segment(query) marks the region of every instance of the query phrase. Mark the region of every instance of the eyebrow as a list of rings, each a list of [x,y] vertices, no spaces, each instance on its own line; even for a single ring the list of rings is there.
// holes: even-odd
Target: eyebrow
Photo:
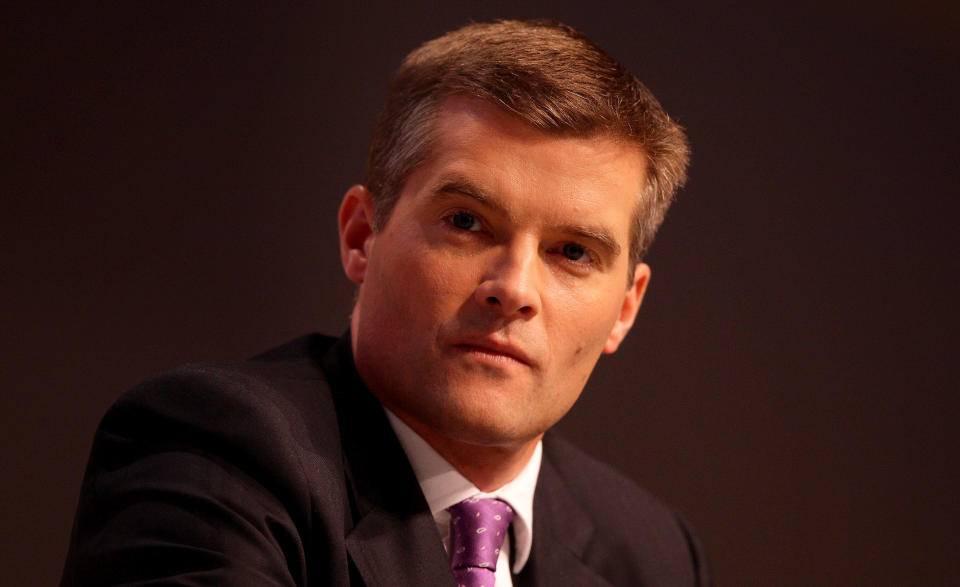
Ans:
[[[612,237],[608,231],[601,227],[597,227],[577,225],[565,225],[558,228],[564,233],[576,235],[582,238],[590,240],[597,243],[601,248],[606,249],[607,253],[613,258],[619,256],[621,249],[620,244]]]
[[[483,206],[491,209],[510,220],[515,220],[515,215],[495,197],[492,193],[459,174],[451,174],[440,177],[437,188],[432,191],[435,199],[446,199],[454,195],[465,196],[474,200]],[[596,243],[612,257],[616,257],[621,253],[622,247],[606,228],[599,226],[595,226],[575,224],[567,224],[553,227],[557,231],[589,240]]]
[[[438,187],[433,191],[436,199],[444,199],[452,195],[459,195],[466,196],[510,219],[514,218],[513,214],[488,191],[472,182],[468,179],[457,174],[451,174],[441,177]]]

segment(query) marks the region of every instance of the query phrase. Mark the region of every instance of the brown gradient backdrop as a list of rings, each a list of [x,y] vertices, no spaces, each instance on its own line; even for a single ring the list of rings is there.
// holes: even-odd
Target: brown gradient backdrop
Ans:
[[[112,400],[138,380],[183,362],[244,357],[307,331],[341,332],[350,308],[351,287],[340,271],[334,218],[341,194],[361,177],[369,135],[391,71],[413,46],[462,23],[502,16],[560,18],[586,31],[640,76],[690,132],[695,153],[692,177],[654,246],[652,287],[628,345],[601,366],[561,430],[684,511],[708,546],[719,585],[960,585],[957,550],[957,249],[958,93],[957,9],[931,3],[865,2],[817,6],[804,3],[546,2],[519,7],[461,0],[403,8],[384,1],[362,8],[250,8],[233,5],[145,3],[121,8],[28,9],[5,16],[3,92],[9,100],[3,132],[2,285],[2,574],[7,585],[52,584],[59,578],[85,460],[97,422]]]

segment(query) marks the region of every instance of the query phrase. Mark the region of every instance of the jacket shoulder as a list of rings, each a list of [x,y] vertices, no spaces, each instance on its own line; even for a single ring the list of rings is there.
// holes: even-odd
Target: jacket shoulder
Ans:
[[[613,584],[690,585],[706,585],[710,583],[705,559],[701,545],[690,527],[677,512],[646,490],[608,464],[593,457],[553,431],[544,436],[544,458],[591,521],[595,529],[586,557],[593,560],[596,567],[609,570],[604,573]]]
[[[319,566],[327,576],[346,576],[346,560],[329,544],[315,544],[313,533],[302,530],[317,526],[341,537],[346,503],[338,425],[333,402],[319,359],[335,340],[313,334],[246,361],[189,364],[147,379],[120,397],[104,417],[96,433],[85,477],[64,575],[63,584],[108,584],[202,576],[216,567],[216,581],[225,584],[271,584],[303,581],[309,567]]]
[[[291,437],[315,438],[318,444],[328,444],[336,439],[336,419],[327,383],[319,366],[319,358],[325,347],[326,337],[304,337],[246,361],[195,363],[181,366],[146,379],[121,396],[107,412],[98,428],[98,437],[106,433],[169,444],[180,442],[212,448],[232,444],[245,449],[251,458],[271,446],[288,445]]]

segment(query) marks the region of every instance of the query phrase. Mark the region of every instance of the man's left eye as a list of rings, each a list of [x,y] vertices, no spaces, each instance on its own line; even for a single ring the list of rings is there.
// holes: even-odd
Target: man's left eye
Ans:
[[[471,214],[464,212],[456,212],[450,216],[450,221],[453,226],[459,229],[471,231],[478,231],[480,228],[479,222],[477,221],[476,217]]]
[[[586,253],[585,249],[581,246],[573,243],[568,243],[563,245],[562,250],[564,256],[568,259],[575,261],[580,260]]]

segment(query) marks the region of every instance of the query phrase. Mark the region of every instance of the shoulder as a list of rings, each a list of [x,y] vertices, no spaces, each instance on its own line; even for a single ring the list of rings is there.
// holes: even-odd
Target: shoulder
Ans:
[[[294,431],[302,427],[293,420],[311,415],[323,420],[325,416],[334,417],[326,381],[320,366],[320,357],[335,339],[318,335],[309,335],[248,360],[241,361],[198,363],[181,366],[145,380],[120,397],[107,413],[100,428],[142,427],[146,421],[159,425],[174,426],[176,422],[201,429],[222,429],[226,434],[246,428],[253,420],[269,429],[293,426]]]
[[[546,434],[543,441],[544,459],[550,463],[569,490],[576,496],[585,509],[592,510],[604,517],[607,512],[617,512],[624,510],[631,512],[640,512],[664,522],[672,520],[672,512],[668,507],[647,491],[608,464],[590,455],[555,432]]]
[[[250,577],[264,577],[263,585],[303,576],[311,552],[325,552],[322,545],[309,549],[311,538],[300,531],[314,524],[339,530],[344,521],[345,493],[337,419],[320,359],[334,340],[311,335],[247,361],[189,364],[148,379],[122,396],[105,415],[96,433],[85,477],[64,575],[64,584],[109,584],[176,576],[193,578],[216,568],[217,583],[248,584]],[[346,566],[333,551],[318,560],[327,561],[333,570]]]
[[[588,556],[595,558],[600,566],[619,567],[612,571],[616,577],[632,572],[633,581],[644,577],[644,584],[708,584],[706,562],[699,542],[688,525],[677,512],[608,464],[597,460],[553,431],[544,436],[544,460],[595,527]],[[667,583],[659,582],[652,577],[672,577]]]

